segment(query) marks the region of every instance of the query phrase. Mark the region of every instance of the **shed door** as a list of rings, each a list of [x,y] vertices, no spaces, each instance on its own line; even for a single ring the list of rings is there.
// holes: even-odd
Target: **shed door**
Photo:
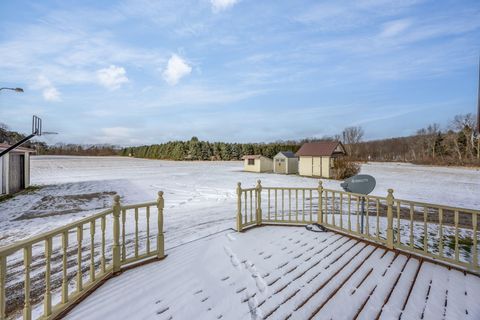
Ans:
[[[10,193],[14,193],[24,189],[25,185],[24,166],[24,155],[10,154],[10,158],[9,179]]]

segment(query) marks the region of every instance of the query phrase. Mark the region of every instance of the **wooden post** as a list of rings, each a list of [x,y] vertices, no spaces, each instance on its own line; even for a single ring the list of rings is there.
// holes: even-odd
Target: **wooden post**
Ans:
[[[51,265],[52,243],[52,238],[47,238],[45,241],[45,258],[46,262],[45,269],[45,283],[44,306],[44,316],[50,316],[52,311],[51,306]]]
[[[120,196],[116,194],[113,199],[114,200],[113,209],[113,258],[112,256],[113,272],[114,274],[120,272],[120,215],[121,211]]]
[[[237,192],[237,217],[236,222],[237,228],[237,232],[241,232],[242,230],[242,218],[241,214],[242,210],[241,201],[241,192],[242,194],[241,184],[239,181],[237,184],[236,194]]]
[[[32,251],[31,245],[24,248],[24,267],[25,271],[24,272],[25,276],[24,285],[24,300],[23,319],[26,320],[30,320],[31,318],[31,314],[30,291],[30,274]]]
[[[321,225],[323,224],[323,218],[322,206],[323,198],[322,200],[323,193],[323,189],[322,182],[323,181],[319,180],[318,187],[318,198],[319,196],[318,204],[317,223]]]
[[[257,196],[257,206],[256,219],[256,223],[257,225],[261,225],[262,223],[262,218],[261,199],[261,194],[262,190],[261,181],[259,180],[258,179],[256,188]]]
[[[157,258],[160,259],[164,258],[164,244],[163,223],[163,218],[164,200],[163,196],[164,192],[159,190],[158,195],[157,203],[158,215],[158,224],[157,245]]]
[[[393,189],[388,189],[388,194],[386,199],[387,203],[387,248],[392,249],[393,249],[394,244],[393,235],[393,204],[394,202]]]

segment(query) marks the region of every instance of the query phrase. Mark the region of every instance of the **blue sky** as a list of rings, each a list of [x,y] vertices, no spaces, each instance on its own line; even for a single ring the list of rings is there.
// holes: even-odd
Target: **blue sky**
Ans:
[[[197,136],[203,140],[237,142],[259,142],[334,135],[347,126],[362,125],[368,139],[407,135],[430,123],[437,122],[445,128],[455,114],[475,112],[480,48],[480,1],[363,0],[351,1],[269,1],[235,0],[159,1],[145,0],[95,1],[4,1],[0,6],[0,86],[24,87],[24,94],[3,91],[0,95],[0,120],[16,130],[28,132],[32,113],[43,118],[44,130],[60,132],[58,136],[44,136],[45,142],[110,143],[125,145],[149,144]]]

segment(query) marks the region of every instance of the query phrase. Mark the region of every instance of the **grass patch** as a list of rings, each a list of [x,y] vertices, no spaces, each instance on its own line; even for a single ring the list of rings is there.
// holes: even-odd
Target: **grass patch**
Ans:
[[[9,194],[0,196],[0,203],[11,199],[17,196],[25,194],[31,194],[43,188],[43,186],[36,185],[32,185],[14,194]]]

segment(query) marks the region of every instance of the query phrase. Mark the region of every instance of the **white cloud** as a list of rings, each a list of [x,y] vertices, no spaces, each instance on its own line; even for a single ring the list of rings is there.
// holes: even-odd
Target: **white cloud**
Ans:
[[[61,100],[60,96],[60,92],[53,86],[51,82],[46,76],[42,75],[38,76],[36,84],[33,86],[36,88],[42,90],[42,94],[44,99],[47,101],[52,101],[52,102]]]
[[[141,142],[141,139],[137,139],[134,135],[138,134],[137,130],[132,128],[126,127],[118,126],[116,127],[111,127],[101,128],[101,132],[94,140],[100,143],[106,143],[122,145],[137,144]]]
[[[126,72],[124,68],[113,65],[111,65],[107,68],[104,68],[97,71],[97,77],[100,84],[111,90],[115,90],[121,87],[125,83],[129,81],[126,75]]]
[[[239,1],[237,0],[211,0],[212,11],[216,13],[222,11],[223,11],[232,7]]]
[[[192,69],[190,65],[183,59],[177,55],[173,54],[168,61],[167,66],[163,73],[163,77],[166,82],[171,85],[176,85],[180,79],[187,75],[191,73]]]
[[[401,19],[399,20],[391,21],[391,22],[384,24],[382,31],[379,36],[386,38],[391,37],[393,37],[401,33],[410,27],[411,23],[409,20],[405,19]]]

